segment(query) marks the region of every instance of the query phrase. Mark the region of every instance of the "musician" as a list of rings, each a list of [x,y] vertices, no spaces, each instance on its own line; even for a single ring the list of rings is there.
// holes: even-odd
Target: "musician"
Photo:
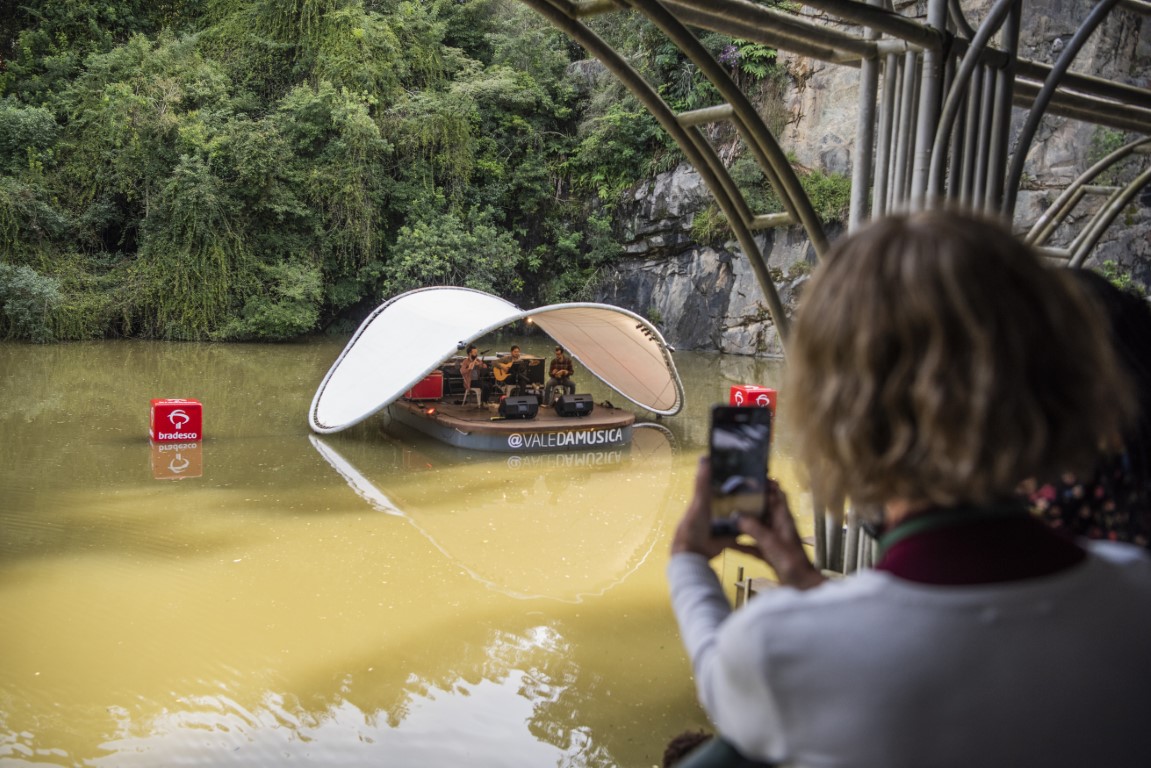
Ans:
[[[574,365],[561,346],[557,346],[554,351],[555,355],[549,366],[549,379],[545,387],[545,392],[549,394],[553,393],[553,388],[563,388],[564,392],[570,394],[575,392],[575,385],[571,378],[574,371]]]
[[[510,349],[509,354],[501,357],[495,362],[496,379],[501,382],[506,395],[511,395],[526,384],[526,378],[521,361],[521,350],[519,345],[513,345]]]
[[[481,402],[487,402],[489,393],[489,386],[481,374],[482,369],[489,367],[479,356],[476,345],[471,344],[467,346],[464,360],[460,363],[459,368],[463,379],[465,400],[467,392],[473,385],[473,381],[477,382],[475,386],[481,390]]]

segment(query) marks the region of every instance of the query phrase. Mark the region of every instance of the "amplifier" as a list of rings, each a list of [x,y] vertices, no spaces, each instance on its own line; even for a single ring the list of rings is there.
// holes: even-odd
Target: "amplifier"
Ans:
[[[404,394],[405,398],[411,400],[437,400],[442,398],[444,390],[443,384],[444,380],[442,371],[437,370],[428,375]]]
[[[539,399],[533,395],[524,396],[507,396],[500,400],[498,411],[499,415],[507,418],[530,419],[537,417],[539,406]]]
[[[555,406],[557,414],[561,416],[585,416],[591,413],[594,407],[594,402],[591,394],[565,394],[560,397]]]

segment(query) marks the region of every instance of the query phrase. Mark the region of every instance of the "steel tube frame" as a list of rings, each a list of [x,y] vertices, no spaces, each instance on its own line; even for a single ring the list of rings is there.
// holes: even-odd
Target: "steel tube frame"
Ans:
[[[1118,0],[1099,0],[1064,48],[1033,103],[1026,122],[1017,138],[1015,151],[1004,182],[1003,212],[1009,216],[1013,214],[1026,157],[1047,107],[1052,100],[1061,81],[1090,36],[1107,17]]]
[[[1151,137],[1145,137],[1129,143],[1113,151],[1095,163],[1072,182],[1043,213],[1024,237],[1025,241],[1037,246],[1043,246],[1058,227],[1066,218],[1081,198],[1083,190],[1100,174],[1116,163],[1135,153],[1151,147]]]
[[[1124,187],[1116,191],[1074,242],[1069,267],[1080,267],[1087,255],[1095,246],[1102,235],[1118,215],[1145,186],[1151,183],[1151,168],[1147,168]]]
[[[704,181],[729,223],[753,271],[763,293],[782,344],[786,350],[786,339],[789,322],[778,293],[754,237],[746,223],[750,213],[742,196],[734,185],[718,157],[696,128],[682,126],[673,111],[645,79],[597,35],[568,12],[573,4],[560,0],[523,0],[602,62],[640,101],[673,138]]]

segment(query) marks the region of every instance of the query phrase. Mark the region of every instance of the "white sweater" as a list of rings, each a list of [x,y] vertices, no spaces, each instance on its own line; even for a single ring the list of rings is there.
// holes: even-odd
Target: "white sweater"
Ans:
[[[1114,768],[1151,766],[1151,559],[1140,548],[1093,542],[1086,562],[1053,576],[991,585],[939,587],[911,582],[873,569],[803,592],[784,587],[761,593],[734,614],[707,559],[693,554],[674,555],[668,567],[672,603],[695,674],[699,695],[718,732],[749,758],[793,763],[812,768],[839,766],[887,768],[1025,768]]]

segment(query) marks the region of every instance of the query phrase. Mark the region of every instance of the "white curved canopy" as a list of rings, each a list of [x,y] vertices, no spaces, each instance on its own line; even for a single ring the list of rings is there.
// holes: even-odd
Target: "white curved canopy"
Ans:
[[[384,302],[362,323],[330,369],[314,395],[309,414],[310,428],[319,433],[338,432],[366,419],[401,396],[469,342],[513,321],[528,318],[560,344],[588,371],[629,401],[656,414],[673,415],[683,407],[683,389],[667,346],[657,329],[637,314],[615,306],[592,303],[557,304],[525,311],[498,297],[480,291],[457,287],[434,287],[407,292]]]

